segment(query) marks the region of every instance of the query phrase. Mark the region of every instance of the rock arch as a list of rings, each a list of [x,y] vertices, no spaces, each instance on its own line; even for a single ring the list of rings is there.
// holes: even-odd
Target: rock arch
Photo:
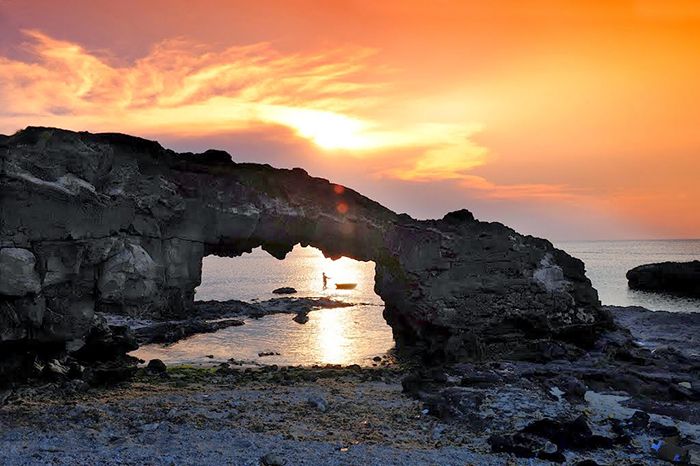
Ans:
[[[96,309],[140,315],[181,316],[192,306],[194,288],[200,283],[202,258],[209,254],[237,256],[258,246],[280,259],[297,244],[315,246],[328,255],[376,262],[375,292],[386,302],[385,316],[400,344],[418,344],[431,353],[453,358],[515,354],[524,351],[537,351],[544,342],[587,344],[610,320],[585,274],[582,262],[553,247],[548,241],[521,235],[502,224],[476,221],[467,210],[450,213],[440,220],[419,221],[394,212],[352,190],[309,175],[302,169],[283,170],[264,165],[233,162],[227,153],[211,150],[201,154],[177,154],[151,141],[119,134],[95,134],[31,127],[0,139],[2,193],[0,199],[0,342],[52,342],[78,349],[92,324]]]

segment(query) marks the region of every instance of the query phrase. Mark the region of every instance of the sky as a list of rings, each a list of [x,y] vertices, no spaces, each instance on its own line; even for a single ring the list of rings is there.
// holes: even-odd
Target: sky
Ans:
[[[228,150],[235,161],[266,162],[278,167],[304,167],[309,173],[349,186],[395,210],[420,218],[439,218],[452,209],[468,208],[481,220],[500,221],[522,232],[556,240],[700,238],[700,1],[666,0],[556,0],[452,1],[370,0],[200,1],[0,0],[0,134],[10,134],[31,124],[97,132],[122,132],[157,140],[166,147],[181,151]]]

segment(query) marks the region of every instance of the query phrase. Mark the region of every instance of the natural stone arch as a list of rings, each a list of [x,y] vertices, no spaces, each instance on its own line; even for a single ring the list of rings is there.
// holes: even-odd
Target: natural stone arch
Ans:
[[[393,212],[354,191],[308,175],[303,169],[282,170],[259,164],[234,163],[225,152],[209,151],[202,154],[176,154],[151,141],[118,134],[91,134],[44,128],[30,128],[0,140],[3,191],[0,201],[0,265],[2,273],[16,273],[11,258],[21,255],[35,266],[24,267],[41,286],[1,292],[0,303],[0,342],[23,340],[65,342],[72,348],[78,347],[91,325],[95,309],[145,315],[172,316],[186,315],[201,277],[201,259],[208,254],[236,256],[259,246],[280,259],[296,244],[316,246],[328,256],[370,260],[376,263],[375,291],[386,303],[385,318],[392,327],[398,343],[421,344],[428,352],[448,357],[485,357],[538,350],[544,342],[590,343],[600,327],[610,325],[580,261],[553,247],[548,241],[521,235],[499,223],[477,222],[467,210],[450,213],[440,220],[419,221]]]

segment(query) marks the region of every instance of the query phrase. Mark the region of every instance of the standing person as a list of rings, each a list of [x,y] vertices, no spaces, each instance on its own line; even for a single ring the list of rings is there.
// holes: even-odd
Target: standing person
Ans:
[[[323,288],[324,290],[327,289],[327,283],[329,278],[323,271],[322,276],[323,284]]]

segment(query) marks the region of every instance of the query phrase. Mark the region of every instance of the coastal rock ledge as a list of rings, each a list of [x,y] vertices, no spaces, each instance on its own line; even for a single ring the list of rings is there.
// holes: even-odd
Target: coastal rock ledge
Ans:
[[[696,261],[686,262],[666,262],[641,265],[632,269],[627,272],[628,286],[633,289],[657,292],[666,292],[700,297],[700,261]]]
[[[597,294],[584,274],[584,263],[553,247],[549,241],[519,234],[502,224],[476,221],[468,210],[453,212],[438,220],[419,221],[392,211],[350,189],[308,175],[303,169],[276,169],[266,165],[234,162],[226,152],[211,150],[198,154],[172,152],[155,142],[120,134],[94,134],[31,126],[11,136],[0,136],[0,344],[5,348],[58,347],[77,352],[96,323],[95,311],[161,318],[183,318],[193,308],[194,288],[200,284],[202,258],[207,255],[238,256],[259,246],[280,260],[297,244],[315,246],[334,259],[343,256],[376,263],[375,291],[386,302],[385,315],[399,345],[417,345],[427,353],[450,359],[512,357],[554,344],[583,346],[592,343],[599,330],[612,325],[608,312],[601,309]]]

